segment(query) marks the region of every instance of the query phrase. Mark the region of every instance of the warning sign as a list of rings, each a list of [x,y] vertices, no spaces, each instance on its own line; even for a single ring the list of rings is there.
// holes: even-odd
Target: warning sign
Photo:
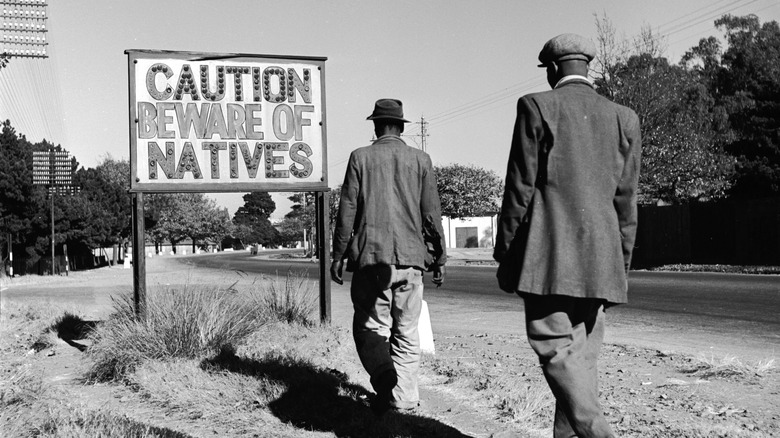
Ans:
[[[324,58],[287,57],[260,55],[128,50],[129,56],[131,192],[231,192],[254,191],[312,191],[327,188],[324,94]]]

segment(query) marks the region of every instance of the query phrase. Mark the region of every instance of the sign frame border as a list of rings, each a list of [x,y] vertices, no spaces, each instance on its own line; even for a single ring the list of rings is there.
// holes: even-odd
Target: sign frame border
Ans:
[[[128,86],[130,165],[130,193],[202,193],[267,192],[311,192],[328,191],[327,130],[326,97],[325,86],[326,78],[325,65],[326,57],[304,56],[293,56],[239,53],[221,53],[163,50],[129,49],[124,51],[128,58]],[[205,184],[201,183],[141,183],[138,177],[138,145],[136,133],[138,120],[136,102],[136,71],[135,66],[138,59],[179,59],[191,62],[227,59],[226,58],[249,61],[303,61],[316,65],[320,73],[320,96],[322,119],[321,123],[322,147],[322,176],[319,182],[296,183],[284,182],[275,183],[263,182],[209,183]]]

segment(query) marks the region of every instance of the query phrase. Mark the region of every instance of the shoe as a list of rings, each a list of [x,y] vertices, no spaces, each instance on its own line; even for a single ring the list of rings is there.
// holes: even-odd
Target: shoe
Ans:
[[[379,375],[371,380],[377,395],[372,399],[370,407],[376,416],[381,416],[388,411],[392,407],[390,403],[392,398],[392,391],[397,383],[397,376],[394,370],[388,370]]]

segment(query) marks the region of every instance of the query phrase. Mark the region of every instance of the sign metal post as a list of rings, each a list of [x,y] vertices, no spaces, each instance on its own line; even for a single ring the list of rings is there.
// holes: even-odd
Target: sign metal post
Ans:
[[[133,301],[137,318],[141,320],[145,320],[146,314],[146,276],[145,253],[145,234],[143,193],[132,193],[132,219],[133,241]]]
[[[332,314],[331,309],[331,285],[329,276],[330,252],[329,193],[320,191],[316,193],[316,197],[317,245],[320,269],[319,275],[320,293],[320,318],[323,323],[330,323]]]

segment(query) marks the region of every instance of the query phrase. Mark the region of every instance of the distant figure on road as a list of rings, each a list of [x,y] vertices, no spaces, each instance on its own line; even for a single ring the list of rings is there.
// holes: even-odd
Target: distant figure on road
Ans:
[[[631,109],[616,104],[598,95],[587,77],[589,63],[596,55],[595,45],[589,40],[576,34],[562,34],[548,41],[539,55],[540,67],[546,67],[548,82],[554,90],[526,95],[518,100],[518,111],[508,163],[505,191],[499,220],[494,259],[500,263],[497,275],[501,289],[524,298],[527,335],[531,346],[538,356],[546,379],[556,399],[554,437],[614,437],[598,402],[597,359],[604,332],[604,308],[627,301],[627,277],[637,226],[636,195],[640,164],[641,142],[638,117]]]
[[[430,265],[435,285],[443,282],[446,253],[435,259],[429,254],[424,236],[434,229],[440,249],[444,247],[440,200],[430,157],[424,152],[406,145],[400,137],[405,122],[401,100],[381,99],[376,102],[373,113],[366,119],[373,121],[377,139],[371,145],[352,151],[342,187],[340,204],[333,240],[333,260],[330,272],[335,283],[342,284],[343,259],[348,258],[347,270],[352,271],[351,296],[354,307],[353,331],[358,354],[377,394],[370,406],[378,416],[392,408],[402,410],[413,409],[419,405],[418,372],[421,355],[418,325],[422,305],[423,271]]]

